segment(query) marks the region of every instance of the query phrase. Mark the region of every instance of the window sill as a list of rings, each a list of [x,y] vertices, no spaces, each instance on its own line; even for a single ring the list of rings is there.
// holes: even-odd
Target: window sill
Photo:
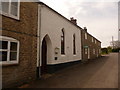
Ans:
[[[11,62],[13,61],[9,62],[0,62],[0,66],[8,66],[17,65],[20,64],[16,61]]]
[[[64,54],[60,55],[64,57],[66,55]]]
[[[10,17],[8,18],[14,19],[19,21],[20,20],[18,16],[9,15],[9,14],[3,12],[3,13],[0,14],[6,17]]]
[[[73,56],[77,56],[75,53]]]

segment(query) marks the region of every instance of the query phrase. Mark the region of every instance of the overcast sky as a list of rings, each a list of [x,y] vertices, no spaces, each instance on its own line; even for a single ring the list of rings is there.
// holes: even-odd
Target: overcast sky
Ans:
[[[88,2],[88,0],[40,0],[61,14],[67,18],[70,19],[70,17],[73,17],[77,19],[77,22],[79,26],[83,28],[83,27],[87,27],[88,31],[88,33],[92,34],[95,37],[102,42],[102,47],[106,47],[110,45],[110,41],[112,40],[112,36],[114,36],[114,40],[118,40],[118,0],[92,0]]]

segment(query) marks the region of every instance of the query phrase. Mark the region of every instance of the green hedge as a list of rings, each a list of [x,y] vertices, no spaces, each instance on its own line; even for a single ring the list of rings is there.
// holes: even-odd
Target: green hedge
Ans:
[[[102,54],[108,54],[108,49],[106,48],[102,48],[101,51]]]
[[[115,48],[117,49],[112,49],[112,52],[119,52],[120,50],[120,48]]]

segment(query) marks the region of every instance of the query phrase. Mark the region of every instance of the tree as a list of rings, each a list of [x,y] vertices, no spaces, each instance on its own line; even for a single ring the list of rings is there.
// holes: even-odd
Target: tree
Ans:
[[[109,53],[112,52],[112,47],[110,46],[107,47]]]
[[[102,48],[101,50],[102,54],[108,54],[108,49],[106,48]]]

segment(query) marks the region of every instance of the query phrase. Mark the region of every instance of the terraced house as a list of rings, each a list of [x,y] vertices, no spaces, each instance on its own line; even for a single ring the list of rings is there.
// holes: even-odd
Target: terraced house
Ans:
[[[2,67],[2,84],[3,88],[10,87],[18,86],[19,85],[28,82],[37,78],[41,78],[41,76],[47,73],[52,73],[63,67],[67,65],[67,66],[77,62],[77,63],[81,61],[81,60],[92,59],[97,57],[100,56],[100,49],[101,45],[99,41],[95,38],[86,32],[85,30],[78,26],[76,21],[73,17],[69,20],[42,2],[21,2],[18,0],[15,1],[17,2],[12,2],[12,0],[9,0],[9,2],[2,2],[2,7],[1,11],[2,11],[0,16],[2,20],[2,24],[0,28],[1,35],[0,38],[0,43],[3,47],[0,47],[0,64]],[[91,41],[94,40],[94,42]],[[87,37],[88,39],[85,38]]]
[[[101,42],[94,37],[90,34],[87,32],[87,28],[85,27],[82,31],[81,36],[82,34],[82,59],[83,61],[87,61],[91,59],[94,59],[101,56]]]

